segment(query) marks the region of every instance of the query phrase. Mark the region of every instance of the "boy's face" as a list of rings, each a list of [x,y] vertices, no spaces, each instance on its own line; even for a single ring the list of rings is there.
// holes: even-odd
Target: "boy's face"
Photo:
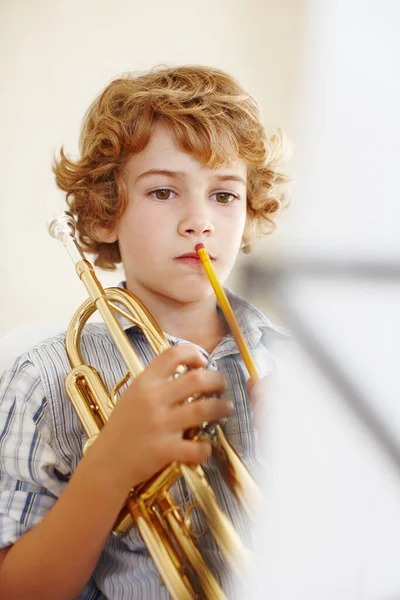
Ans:
[[[118,240],[129,290],[136,294],[146,303],[149,294],[184,303],[200,301],[212,295],[211,286],[198,259],[184,256],[191,253],[196,257],[195,245],[203,242],[212,259],[214,268],[220,281],[224,283],[232,268],[240,247],[246,219],[246,186],[247,170],[245,162],[240,159],[227,166],[216,169],[208,169],[192,155],[181,150],[177,145],[174,137],[167,128],[157,125],[146,149],[128,159],[123,177],[130,200],[114,231],[104,239],[110,242]]]

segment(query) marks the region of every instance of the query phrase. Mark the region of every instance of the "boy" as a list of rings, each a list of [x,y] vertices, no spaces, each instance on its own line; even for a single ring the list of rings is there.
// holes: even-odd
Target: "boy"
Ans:
[[[0,600],[25,599],[131,599],[169,598],[136,528],[123,538],[110,537],[110,530],[131,486],[145,480],[173,460],[201,464],[210,457],[210,445],[182,439],[182,431],[203,422],[229,417],[224,428],[228,439],[251,470],[256,460],[252,416],[246,390],[247,373],[195,252],[195,245],[204,242],[221,283],[228,277],[240,248],[248,252],[252,238],[263,230],[280,207],[283,196],[276,190],[286,179],[278,173],[281,144],[279,136],[266,139],[256,104],[231,77],[220,71],[203,67],[157,69],[141,76],[127,76],[111,83],[90,107],[82,127],[80,160],[73,162],[62,151],[54,169],[58,186],[66,191],[70,210],[76,215],[82,245],[96,256],[96,264],[109,269],[122,260],[128,289],[142,299],[173,346],[155,359],[138,327],[126,327],[127,334],[142,360],[149,364],[121,396],[112,415],[96,441],[82,459],[83,430],[64,392],[64,378],[69,369],[62,335],[45,341],[18,359],[13,369],[4,375],[0,395],[1,482],[0,495]],[[262,376],[271,372],[271,360],[267,347],[276,330],[249,303],[229,293],[231,303]],[[109,388],[124,375],[122,363],[103,324],[89,326],[82,341],[84,355],[102,374]],[[238,507],[226,493],[212,459],[203,466],[220,503],[241,534],[246,534],[246,524]],[[202,552],[218,577],[224,566],[209,536],[199,539]],[[184,399],[194,394],[223,394],[228,398],[182,404]],[[192,503],[185,486],[179,482],[176,491],[183,508]],[[177,380],[169,378],[181,362],[193,368]],[[234,594],[227,580],[227,597]],[[193,521],[201,527],[199,515]]]

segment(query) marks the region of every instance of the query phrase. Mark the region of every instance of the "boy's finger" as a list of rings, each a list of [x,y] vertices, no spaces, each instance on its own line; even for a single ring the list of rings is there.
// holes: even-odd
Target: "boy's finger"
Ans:
[[[171,400],[171,404],[180,404],[190,397],[198,394],[203,395],[209,395],[222,394],[226,387],[226,382],[224,377],[221,373],[204,369],[194,369],[189,371],[169,382],[168,387],[168,395]]]
[[[246,390],[249,395],[250,399],[250,403],[255,405],[256,403],[265,398],[269,398],[275,393],[276,389],[276,378],[275,374],[270,374],[265,376],[261,379],[255,382],[250,378],[246,383]]]
[[[256,428],[259,429],[267,414],[267,411],[270,410],[272,402],[276,393],[276,374],[269,374],[252,385],[247,385],[247,390],[249,394],[250,404],[253,415],[253,421]]]
[[[195,441],[180,439],[173,451],[174,458],[171,460],[177,460],[183,463],[197,465],[207,460],[211,456],[212,452],[211,444],[205,441]]]
[[[246,390],[248,395],[250,395],[251,391],[253,388],[255,384],[255,383],[251,377],[246,381]]]
[[[177,345],[169,348],[154,358],[146,368],[142,375],[147,373],[150,378],[161,380],[167,379],[173,375],[178,367],[183,364],[191,368],[198,368],[206,366],[207,362],[204,357],[194,345],[189,344],[187,345]]]
[[[172,432],[183,431],[191,427],[201,426],[205,422],[209,422],[218,421],[223,418],[228,417],[232,412],[234,408],[232,401],[227,399],[219,399],[212,398],[208,399],[202,399],[196,400],[191,403],[182,405],[171,410],[166,417],[166,427]]]

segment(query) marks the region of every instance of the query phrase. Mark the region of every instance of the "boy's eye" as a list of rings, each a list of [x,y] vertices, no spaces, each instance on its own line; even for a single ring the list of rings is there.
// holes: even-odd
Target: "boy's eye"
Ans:
[[[167,188],[160,188],[153,191],[149,193],[154,197],[159,200],[167,200],[173,197],[174,192],[171,190]]]
[[[211,196],[211,198],[216,200],[218,203],[223,204],[227,204],[232,203],[235,199],[236,201],[237,197],[235,194],[227,192],[217,192]]]

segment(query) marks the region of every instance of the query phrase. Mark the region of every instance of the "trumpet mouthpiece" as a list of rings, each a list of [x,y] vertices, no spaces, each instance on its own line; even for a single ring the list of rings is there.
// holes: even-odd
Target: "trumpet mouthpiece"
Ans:
[[[70,213],[66,212],[65,213],[51,222],[48,228],[49,232],[51,236],[57,239],[62,240],[64,235],[75,235],[76,227],[75,221],[73,217]]]
[[[76,264],[80,261],[86,259],[79,245],[75,236],[76,230],[76,223],[74,217],[69,212],[65,212],[63,215],[53,220],[50,224],[48,229],[51,236],[63,243],[74,263]]]

